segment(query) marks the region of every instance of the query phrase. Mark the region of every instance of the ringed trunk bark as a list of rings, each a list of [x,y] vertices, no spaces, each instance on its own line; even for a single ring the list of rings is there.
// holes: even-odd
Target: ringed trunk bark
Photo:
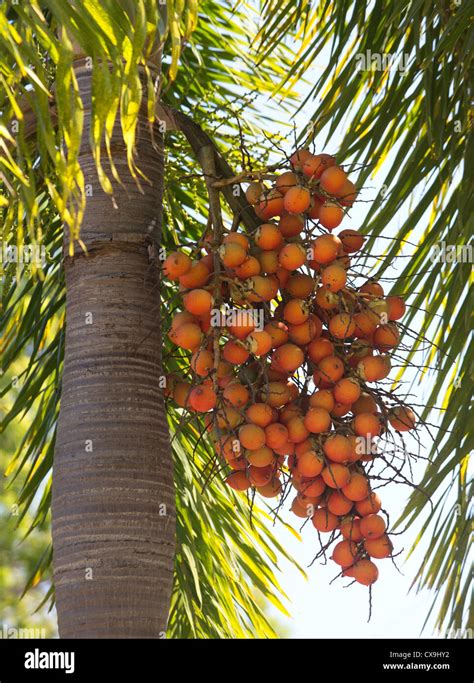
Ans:
[[[152,184],[142,181],[143,195],[128,172],[125,146],[118,125],[113,140],[114,159],[125,189],[115,185],[116,210],[100,187],[89,145],[91,72],[79,60],[77,74],[85,109],[85,126],[80,160],[86,183],[92,189],[80,235],[89,250],[87,256],[77,250],[73,258],[67,256],[68,240],[65,236],[66,314],[67,325],[62,391],[53,474],[52,525],[54,555],[53,566],[60,637],[164,637],[172,591],[175,530],[173,471],[165,408],[160,382],[162,376],[160,310],[157,270],[148,253],[151,235],[159,238],[163,187],[163,142],[157,131],[158,153],[152,146],[145,115],[140,116],[137,144],[138,165]]]

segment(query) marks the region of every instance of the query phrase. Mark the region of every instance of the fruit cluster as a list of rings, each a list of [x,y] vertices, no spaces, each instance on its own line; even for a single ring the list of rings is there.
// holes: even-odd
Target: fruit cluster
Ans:
[[[376,439],[392,428],[400,432],[415,428],[415,413],[388,392],[379,392],[374,384],[388,377],[391,368],[390,353],[399,343],[398,321],[406,308],[402,298],[385,295],[380,283],[370,280],[356,288],[352,263],[364,246],[364,238],[357,230],[345,229],[335,235],[329,231],[338,226],[358,191],[332,156],[300,150],[290,158],[292,169],[280,174],[269,189],[259,182],[250,182],[245,195],[262,223],[251,236],[235,231],[205,234],[192,258],[185,250],[170,254],[164,263],[164,277],[179,284],[183,309],[173,315],[168,337],[181,351],[186,376],[169,375],[166,393],[181,409],[202,414],[222,466],[231,471],[226,477],[227,484],[237,491],[252,489],[265,497],[285,496],[291,485],[297,492],[290,509],[300,518],[310,518],[317,532],[330,534],[328,545],[339,538],[331,557],[341,568],[341,573],[369,586],[378,578],[378,569],[372,560],[390,557],[393,549],[381,511],[381,502],[371,485],[371,466],[378,457]]]

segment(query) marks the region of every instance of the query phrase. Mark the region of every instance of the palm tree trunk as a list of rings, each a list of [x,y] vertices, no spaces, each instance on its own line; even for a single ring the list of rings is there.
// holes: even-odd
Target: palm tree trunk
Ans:
[[[172,585],[175,536],[175,518],[172,462],[162,388],[160,307],[156,265],[150,260],[148,249],[151,234],[159,239],[163,183],[163,145],[160,133],[155,134],[159,152],[152,146],[145,115],[140,116],[137,146],[138,165],[150,182],[142,181],[143,195],[127,170],[126,151],[118,125],[112,143],[114,159],[125,188],[115,187],[116,207],[100,188],[88,142],[90,119],[90,73],[79,60],[77,74],[86,112],[81,161],[86,183],[92,189],[80,235],[87,247],[88,256],[77,249],[73,258],[65,257],[67,327],[61,402],[53,475],[52,521],[54,556],[54,577],[60,637],[162,637],[166,628]]]

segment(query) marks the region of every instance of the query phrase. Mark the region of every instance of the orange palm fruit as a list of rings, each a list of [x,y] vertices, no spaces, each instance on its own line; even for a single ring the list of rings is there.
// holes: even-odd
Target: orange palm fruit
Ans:
[[[360,531],[363,536],[367,539],[376,539],[380,537],[385,533],[386,529],[386,524],[384,518],[377,514],[371,514],[362,518],[360,522]]]
[[[284,210],[284,197],[282,193],[275,189],[270,189],[262,194],[257,200],[254,205],[254,208],[257,216],[263,220],[267,220],[273,217],[280,215]]]
[[[266,445],[271,449],[278,448],[284,444],[288,441],[288,431],[285,425],[278,423],[272,423],[265,427],[264,434],[265,432]]]
[[[352,408],[353,415],[357,415],[364,412],[368,413],[372,413],[376,414],[378,411],[377,404],[375,400],[371,395],[366,392],[362,392],[359,398],[353,403]]]
[[[193,388],[189,395],[189,403],[193,409],[199,412],[207,412],[213,409],[216,405],[217,401],[217,397],[212,387],[205,384]]]
[[[172,252],[165,260],[163,264],[163,272],[168,279],[177,280],[191,269],[192,265],[192,262],[189,256],[181,252]]]
[[[193,315],[198,316],[203,316],[210,313],[213,305],[213,297],[207,290],[201,289],[193,289],[183,296],[183,302],[185,309]]]
[[[249,356],[249,352],[245,346],[232,340],[228,340],[225,344],[222,349],[222,353],[225,360],[235,365],[239,365],[245,363]]]
[[[210,271],[202,261],[193,262],[193,263],[189,271],[188,271],[179,277],[179,283],[183,288],[188,289],[203,287],[208,281],[210,275]]]
[[[258,486],[257,490],[260,495],[267,498],[273,498],[277,496],[281,493],[282,488],[282,484],[280,480],[273,478],[270,482],[263,486]]]
[[[339,516],[347,515],[351,510],[353,506],[353,502],[348,499],[339,491],[335,489],[329,496],[327,500],[327,506],[330,512]]]
[[[273,465],[275,461],[275,456],[273,450],[266,446],[262,446],[262,447],[256,450],[250,451],[246,451],[246,458],[250,464],[259,467],[264,467],[268,465]]]
[[[334,407],[335,403],[333,392],[329,389],[322,389],[317,391],[309,397],[309,404],[310,408],[324,408],[329,414]]]
[[[353,404],[361,396],[361,389],[359,384],[355,378],[347,377],[339,380],[334,386],[333,393],[335,400],[340,403],[347,404]]]
[[[397,406],[389,412],[389,422],[393,428],[400,432],[407,431],[415,428],[416,422],[416,417],[413,411],[407,407]]]
[[[275,224],[267,223],[259,226],[255,234],[254,239],[255,244],[260,248],[266,251],[279,249],[283,243],[283,237],[281,232]]]
[[[378,381],[387,377],[390,371],[386,364],[381,356],[366,356],[359,361],[357,365],[357,372],[363,380],[369,382]]]
[[[354,183],[347,178],[344,185],[337,195],[341,204],[344,206],[352,206],[356,199],[358,194],[357,189]]]
[[[343,493],[349,498],[344,490],[351,480],[351,475],[349,469],[345,466],[339,463],[330,462],[323,471],[321,475],[326,485],[332,488],[342,489]]]
[[[285,211],[281,216],[278,225],[279,230],[284,238],[289,238],[298,236],[302,231],[304,227],[304,216],[300,214],[292,214]]]
[[[356,543],[348,540],[342,540],[334,546],[332,557],[333,561],[340,565],[342,567],[348,567],[354,564],[358,553]],[[339,493],[336,491],[333,496]]]
[[[324,468],[324,458],[314,450],[310,449],[297,458],[297,471],[304,477],[313,478],[321,474]]]
[[[264,403],[254,403],[246,409],[246,418],[248,422],[255,424],[263,428],[267,427],[271,423],[273,422],[273,412],[272,408],[268,405]]]
[[[178,346],[185,349],[193,351],[197,349],[200,346],[202,338],[202,332],[200,327],[194,323],[184,323],[176,329],[171,329],[168,335],[171,341]]]
[[[322,265],[328,264],[336,258],[342,249],[342,243],[340,239],[334,235],[322,235],[315,239],[312,245],[312,258],[318,263]]]
[[[310,296],[314,289],[314,280],[311,276],[300,273],[296,273],[290,277],[285,287],[286,291],[292,296],[298,298],[305,299]]]
[[[305,359],[303,351],[297,346],[291,343],[287,343],[277,348],[273,353],[272,357],[281,368],[288,372],[293,372],[303,364]]]
[[[256,321],[252,311],[241,310],[235,321],[235,323],[228,326],[229,332],[239,340],[243,340],[255,330]]]
[[[356,325],[355,335],[359,337],[366,337],[374,333],[380,323],[380,317],[373,311],[368,308],[365,310],[354,314],[354,321]]]
[[[307,188],[300,186],[294,186],[287,189],[284,198],[284,210],[293,214],[300,214],[305,212],[310,207],[311,196],[310,192]]]
[[[401,297],[397,296],[389,296],[386,300],[388,307],[388,316],[389,320],[394,321],[398,320],[404,316],[406,310],[406,306],[404,301]]]
[[[360,250],[364,243],[365,239],[357,230],[351,229],[345,229],[338,233],[338,238],[341,240],[344,252],[348,254],[356,252]]]
[[[313,314],[309,316],[307,321],[301,324],[296,325],[288,324],[288,332],[290,341],[300,346],[304,346],[310,342],[322,332],[322,324],[319,318]]]
[[[319,179],[326,169],[330,167],[335,166],[336,162],[334,157],[324,153],[315,155],[312,154],[305,157],[302,166],[302,170],[304,175],[310,178]]]
[[[220,246],[218,251],[221,259],[225,266],[232,268],[239,266],[247,259],[247,251],[240,244],[233,242],[228,243],[225,243]]]
[[[366,559],[362,559],[355,563],[352,569],[352,575],[355,580],[359,583],[366,586],[369,586],[376,582],[378,578],[378,569],[376,565],[372,562]]]
[[[296,186],[298,182],[298,177],[295,173],[291,171],[287,171],[282,174],[276,179],[275,184],[276,189],[280,191],[284,195],[292,188]]]
[[[300,171],[302,170],[305,160],[313,156],[309,150],[305,149],[299,149],[293,153],[289,160],[291,165],[295,170]]]
[[[261,273],[268,274],[276,274],[280,266],[279,265],[279,252],[276,250],[270,250],[266,251],[262,251],[258,256],[258,260],[260,267]]]
[[[369,539],[367,538],[364,542],[364,547],[367,552],[369,556],[373,557],[377,559],[383,559],[389,557],[392,553],[393,549],[393,545],[391,541],[387,535],[383,533],[383,535],[374,539]]]
[[[321,407],[309,408],[309,409],[304,417],[304,424],[309,433],[320,433],[327,432],[331,426],[331,418],[327,410]]]
[[[276,296],[278,289],[278,284],[277,287],[270,277],[264,277],[260,275],[257,275],[245,281],[245,295],[249,302],[267,302],[272,300]]]
[[[282,248],[279,254],[279,262],[282,267],[290,271],[295,270],[303,265],[306,261],[306,251],[302,245],[297,243],[289,243]]]
[[[251,484],[249,479],[245,471],[235,471],[229,474],[225,481],[232,488],[237,491],[244,491],[249,488]]]
[[[380,511],[382,503],[380,498],[375,492],[371,492],[366,498],[360,501],[356,501],[356,509],[359,515],[363,517]]]
[[[317,364],[324,358],[328,356],[333,356],[334,352],[334,347],[331,341],[323,337],[314,339],[308,346],[307,351],[310,360]]]
[[[247,256],[247,258],[238,266],[234,268],[235,275],[240,279],[247,279],[256,275],[260,274],[261,270],[261,265],[259,261],[256,257],[252,256]]]
[[[373,437],[380,434],[382,426],[377,416],[372,413],[361,412],[355,416],[352,422],[352,427],[356,435],[363,437]]]
[[[306,428],[304,420],[302,416],[294,416],[287,422],[286,427],[288,431],[288,441],[294,444],[300,443],[306,440],[309,435],[309,430]]]
[[[374,333],[374,346],[383,352],[393,348],[398,344],[400,336],[399,330],[395,322],[390,322],[377,328]]]
[[[360,287],[359,292],[371,295],[377,297],[384,297],[384,292],[383,287],[377,282],[373,280],[370,280]]]
[[[287,302],[283,310],[284,321],[291,325],[300,325],[307,321],[309,317],[309,307],[305,300],[297,298],[294,298]]]
[[[336,529],[339,523],[339,518],[335,515],[325,508],[321,508],[316,510],[312,517],[312,522],[315,528],[320,532],[324,533],[332,531]]]
[[[250,394],[248,390],[245,386],[238,382],[230,382],[225,388],[223,392],[223,397],[225,401],[236,408],[240,408],[244,406],[249,402]]]
[[[262,400],[272,407],[276,408],[280,408],[290,401],[290,395],[286,384],[283,382],[274,381],[276,382],[269,382],[262,387],[261,392]]]
[[[361,519],[358,517],[347,517],[342,520],[340,527],[341,535],[346,539],[354,541],[356,543],[360,542],[364,538],[360,530],[360,523]]]
[[[347,280],[347,275],[345,270],[340,264],[331,264],[324,268],[321,275],[321,281],[324,287],[328,289],[332,292],[337,292],[343,289]]]
[[[249,240],[246,235],[236,232],[230,232],[223,236],[222,242],[225,244],[230,243],[234,243],[238,244],[247,251],[248,251],[250,245]]]
[[[177,382],[174,387],[173,392],[173,399],[177,404],[179,406],[183,408],[190,406],[189,397],[192,387],[190,384],[183,382]]]
[[[339,434],[333,434],[324,441],[323,448],[324,453],[331,462],[343,464],[350,461],[351,458],[352,448],[350,441],[346,436]]]
[[[314,374],[314,381],[317,386],[325,382],[330,384],[330,385],[335,383],[340,379],[341,379],[344,373],[344,364],[342,360],[336,356],[332,355],[330,356],[326,356],[321,359],[317,365],[317,368]]]
[[[274,349],[286,343],[289,339],[288,328],[284,323],[276,321],[271,321],[265,325],[264,330],[266,332],[269,334],[272,340],[272,348]]]
[[[205,349],[200,349],[191,356],[190,366],[194,372],[198,375],[202,377],[207,377],[213,369],[214,365],[214,358],[213,353]]]
[[[318,215],[318,219],[320,224],[329,230],[331,230],[339,226],[344,217],[344,211],[340,205],[333,201],[327,201],[319,208]]]
[[[355,331],[355,324],[353,316],[347,313],[338,313],[331,318],[328,328],[332,336],[338,339],[345,339],[352,336]]]
[[[242,446],[244,448],[251,451],[259,449],[266,445],[265,440],[265,431],[257,425],[248,423],[239,428],[239,439]]]
[[[342,486],[342,491],[347,498],[353,501],[363,501],[369,494],[369,487],[368,482],[365,476],[355,471],[350,478],[350,481],[346,485]]]
[[[320,186],[329,194],[337,195],[343,188],[347,179],[347,174],[338,166],[334,165],[326,169],[322,174],[320,178]]]
[[[263,183],[255,181],[250,183],[245,192],[246,198],[250,205],[254,205],[264,192],[265,188]]]

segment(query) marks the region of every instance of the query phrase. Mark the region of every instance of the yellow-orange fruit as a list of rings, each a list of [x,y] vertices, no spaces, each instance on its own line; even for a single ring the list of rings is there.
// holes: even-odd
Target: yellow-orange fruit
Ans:
[[[261,272],[267,274],[276,274],[279,268],[279,252],[276,250],[269,250],[267,251],[263,251],[258,255],[258,259],[260,267]]]
[[[228,340],[222,349],[223,356],[225,360],[232,364],[239,365],[245,363],[249,356],[249,351],[242,345],[232,340]]]
[[[337,195],[343,188],[347,179],[347,174],[338,166],[334,165],[326,169],[322,174],[320,178],[320,185],[329,194]]]
[[[339,523],[339,518],[335,515],[325,508],[321,508],[316,510],[312,517],[312,522],[314,526],[318,531],[323,533],[332,531],[336,529]]]
[[[357,365],[357,372],[363,380],[369,382],[378,381],[385,378],[389,373],[390,369],[387,369],[387,366],[381,356],[366,356],[359,361]]]
[[[276,286],[270,277],[265,277],[257,275],[245,281],[245,286],[246,298],[251,302],[267,302],[272,300],[276,295],[278,290],[278,286]]]
[[[269,334],[272,340],[272,348],[277,348],[282,345],[289,341],[288,327],[284,323],[276,321],[271,321],[265,325],[264,330],[266,332]]]
[[[270,382],[264,385],[261,390],[262,400],[272,407],[276,408],[280,408],[290,401],[290,395],[287,387],[285,383],[276,381],[278,382]]]
[[[329,339],[323,338],[318,338],[311,341],[307,348],[307,352],[310,360],[317,364],[324,358],[329,356],[333,356],[334,352],[334,347],[332,343]]]
[[[344,206],[352,206],[357,196],[357,189],[354,183],[347,178],[344,185],[337,195],[341,204]]]
[[[198,324],[196,318],[187,311],[183,311],[175,314],[172,319],[171,324],[171,329],[175,330],[185,323],[193,323]]]
[[[297,404],[291,403],[282,408],[279,412],[278,420],[282,423],[286,425],[289,421],[295,417],[302,416],[302,410]]]
[[[229,332],[239,340],[243,340],[255,330],[256,321],[252,311],[239,310],[234,323],[228,326]]]
[[[287,389],[289,393],[290,396],[290,400],[294,401],[295,400],[299,397],[299,389],[298,389],[297,385],[290,381],[288,381],[287,384]]]
[[[334,387],[333,394],[336,401],[345,404],[353,404],[360,397],[361,389],[359,384],[356,379],[348,377],[349,378],[343,378],[338,381]]]
[[[309,435],[309,433],[305,426],[302,416],[295,416],[286,423],[286,427],[288,431],[288,441],[294,444],[300,443],[304,441]]]
[[[313,260],[322,265],[328,264],[336,258],[342,249],[342,244],[340,239],[334,235],[321,235],[314,240],[312,247],[312,256]]]
[[[307,188],[300,186],[289,187],[284,196],[284,209],[290,213],[295,214],[300,214],[305,212],[310,207],[311,195]]]
[[[314,450],[308,450],[297,458],[297,471],[304,477],[312,478],[318,476],[323,471],[324,465],[324,458]]]
[[[370,280],[360,287],[359,292],[369,294],[376,297],[384,297],[384,292],[383,287],[377,282],[373,280]]]
[[[319,213],[322,206],[325,202],[317,195],[313,193],[311,201],[310,207],[306,213],[307,217],[313,220],[319,220]]]
[[[267,354],[271,350],[272,346],[272,340],[269,334],[263,330],[261,331],[255,331],[250,334],[246,339],[246,343],[250,351],[256,356],[261,356]]]
[[[344,212],[341,206],[335,202],[329,202],[324,203],[319,209],[318,214],[318,219],[321,225],[330,230],[335,228],[340,225],[344,217]]]
[[[342,567],[348,567],[354,564],[357,554],[357,545],[352,541],[345,540],[335,544],[332,556],[333,561],[340,565]],[[333,496],[339,493],[336,491]]]
[[[304,162],[308,159],[314,156],[309,150],[305,149],[300,149],[295,151],[290,158],[290,163],[293,168],[298,171],[302,170]]]
[[[303,265],[306,261],[306,251],[302,245],[297,243],[289,243],[282,248],[279,254],[279,262],[282,267],[290,271],[295,270]]]
[[[323,382],[331,384],[335,383],[340,379],[341,379],[344,373],[344,364],[342,360],[336,356],[326,356],[320,360],[317,366],[317,369],[314,374],[314,383],[319,386]]]
[[[247,200],[249,204],[254,205],[259,198],[260,198],[263,193],[265,189],[264,185],[260,182],[251,182],[245,191],[245,195]]]
[[[269,498],[275,497],[280,494],[282,488],[282,484],[280,480],[275,478],[265,485],[257,488],[259,494],[264,497]]]
[[[359,583],[366,586],[369,586],[376,582],[378,578],[378,569],[376,565],[368,559],[362,559],[356,562],[352,568],[352,577]]]
[[[304,216],[297,214],[291,214],[286,212],[281,215],[279,222],[278,227],[281,233],[284,238],[289,238],[298,236],[302,231],[304,227]]]
[[[303,481],[301,485],[300,492],[303,495],[309,497],[319,497],[324,492],[326,487],[324,482],[320,475],[308,481]]]
[[[344,494],[349,498],[344,490],[352,477],[348,468],[342,464],[330,462],[323,471],[321,475],[326,485],[332,488],[342,489]]]
[[[331,414],[334,417],[341,417],[345,415],[349,412],[351,408],[350,404],[335,402],[334,408],[332,409]]]
[[[274,448],[274,452],[280,457],[279,462],[281,465],[284,461],[284,457],[281,460],[281,456],[288,456],[288,457],[293,456],[295,448],[295,444],[287,440],[282,446]]]
[[[240,442],[231,435],[227,435],[222,437],[216,444],[216,450],[219,455],[223,456],[226,460],[239,458],[241,454]]]
[[[291,511],[296,515],[301,518],[305,518],[310,517],[313,513],[313,506],[309,505],[305,505],[296,497],[292,500]]]
[[[273,450],[266,446],[262,446],[261,448],[251,451],[246,451],[246,457],[249,463],[258,467],[264,467],[268,465],[272,465],[275,461],[275,456]]]
[[[284,209],[284,197],[282,193],[275,189],[270,189],[270,190],[262,194],[257,200],[253,206],[258,217],[264,220],[267,220],[282,213]]]
[[[259,261],[256,257],[252,256],[247,256],[243,263],[238,266],[234,269],[235,275],[240,279],[247,279],[254,276],[259,274],[261,271],[261,265]]]
[[[214,366],[214,358],[213,353],[205,349],[200,349],[192,355],[190,365],[193,371],[198,375],[202,377],[207,377],[213,368]]]
[[[237,491],[243,491],[247,490],[250,486],[250,481],[245,471],[235,471],[228,475],[225,481],[232,488]]]
[[[249,248],[250,244],[248,238],[244,234],[236,232],[230,232],[225,234],[222,240],[223,244],[234,243],[240,245],[246,252]]]
[[[192,389],[191,385],[184,382],[177,382],[173,390],[173,399],[181,408],[189,407],[189,395]]]
[[[401,297],[397,296],[389,296],[386,300],[388,307],[388,316],[389,320],[394,321],[398,320],[404,316],[406,310],[406,306],[404,301]]]
[[[309,397],[309,404],[310,408],[322,408],[329,412],[334,408],[335,403],[333,394],[330,389],[322,389],[317,391]]]
[[[193,289],[183,296],[183,302],[185,309],[193,315],[200,316],[207,314],[211,311],[213,304],[213,297],[207,290],[201,289]]]
[[[370,394],[363,392],[357,400],[353,403],[352,407],[352,411],[355,416],[361,413],[372,413],[376,414],[378,411],[377,404],[374,398]]]
[[[386,529],[386,524],[384,518],[377,514],[371,514],[362,518],[360,522],[360,531],[363,536],[368,539],[375,539],[381,537],[385,533]]]
[[[199,412],[207,412],[213,409],[216,405],[217,401],[217,397],[212,387],[205,384],[193,388],[189,395],[189,403],[193,409]]]
[[[269,465],[262,467],[258,467],[254,465],[250,465],[248,473],[248,476],[252,485],[257,487],[266,485],[270,482],[273,477],[273,467]]]
[[[380,323],[380,317],[373,311],[368,308],[353,315],[356,326],[355,332],[358,337],[366,337],[373,334]]]
[[[311,154],[305,157],[302,166],[302,170],[304,175],[310,178],[316,179],[321,177],[321,176],[327,168],[335,166],[335,158],[327,154],[323,153],[316,155]]]
[[[178,346],[185,349],[195,351],[199,346],[202,339],[202,332],[200,327],[194,323],[184,323],[176,329],[171,329],[168,335],[171,341]]]
[[[254,239],[256,245],[260,248],[266,251],[279,249],[283,243],[283,236],[279,229],[275,224],[268,223],[260,225],[255,234]]]
[[[364,538],[360,530],[360,521],[361,521],[359,517],[347,517],[341,522],[340,529],[342,536],[346,539],[354,541],[356,543],[360,542]]]
[[[321,333],[322,327],[321,321],[314,315],[310,315],[307,321],[301,324],[288,326],[288,332],[291,342],[292,342],[300,346],[304,346],[308,344],[317,336]]]
[[[361,517],[367,516],[367,515],[379,512],[381,508],[382,503],[380,497],[376,493],[372,492],[365,499],[356,502],[356,509],[358,513]]]
[[[338,294],[334,293],[327,289],[319,287],[316,293],[316,302],[321,309],[326,310],[330,310],[334,308],[338,305],[339,301]]]
[[[363,437],[373,437],[380,434],[382,426],[377,416],[372,413],[365,413],[363,412],[356,415],[352,422],[352,426],[355,433],[356,434]]]
[[[333,462],[342,464],[350,461],[352,450],[351,444],[348,438],[340,434],[333,434],[326,439],[323,445],[323,450],[326,456]]]
[[[181,252],[172,252],[165,260],[163,264],[163,271],[166,277],[172,280],[176,280],[190,270],[192,266],[192,262],[189,256]]]
[[[397,406],[389,412],[389,422],[393,428],[400,432],[407,431],[415,428],[416,422],[416,417],[413,411],[407,407]]]
[[[343,289],[347,280],[347,275],[345,269],[341,265],[335,264],[331,264],[323,269],[321,276],[321,281],[324,286],[332,292],[337,292]]]
[[[265,431],[257,425],[253,424],[245,424],[239,428],[239,439],[242,446],[244,448],[251,451],[259,449],[266,445],[265,438]]]
[[[393,549],[393,545],[389,538],[386,534],[384,534],[378,538],[372,539],[366,539],[364,542],[364,547],[367,552],[369,556],[373,557],[377,559],[383,559],[389,557],[392,553]]]
[[[386,351],[395,347],[399,343],[400,334],[396,323],[391,322],[377,328],[374,333],[374,344],[380,351]]]
[[[285,425],[278,423],[271,423],[264,429],[266,444],[269,448],[275,449],[280,447],[288,441],[288,431]]]
[[[339,491],[335,489],[329,496],[327,500],[327,506],[330,511],[334,514],[341,516],[345,515],[350,512],[353,506],[353,502],[348,499]]]
[[[188,271],[179,277],[179,282],[182,287],[186,289],[198,288],[204,286],[207,282],[210,275],[210,271],[202,261],[193,262],[193,264],[189,271]]]
[[[229,405],[228,405],[216,411],[216,418],[217,424],[220,429],[232,430],[242,423],[243,419],[239,411]]]
[[[344,313],[338,313],[331,318],[328,328],[331,334],[338,339],[345,339],[353,335],[355,330],[355,323],[353,318],[350,314]]]
[[[224,400],[233,406],[237,408],[244,406],[249,402],[250,394],[248,390],[245,386],[238,382],[232,382],[226,386],[223,392],[223,396]]]
[[[295,325],[300,325],[307,321],[309,317],[309,308],[306,302],[302,299],[294,298],[287,302],[283,310],[283,317],[288,324]]]
[[[264,403],[254,403],[246,409],[246,417],[248,422],[253,423],[263,428],[264,428],[273,422],[273,412],[272,408],[268,405]]]
[[[291,276],[285,288],[286,290],[291,296],[302,299],[306,299],[314,291],[314,280],[311,276],[300,273],[296,273]]]
[[[368,481],[365,476],[356,472],[350,477],[350,481],[346,485],[342,487],[342,491],[347,498],[353,501],[361,501],[368,497],[369,491]]]
[[[341,240],[344,252],[348,254],[350,253],[354,253],[360,250],[364,243],[365,239],[357,230],[351,229],[345,229],[338,233],[338,238]]]
[[[320,433],[327,432],[331,426],[331,417],[326,409],[319,407],[309,408],[304,418],[304,424],[307,430],[312,433]]]
[[[276,179],[275,183],[275,187],[284,195],[292,188],[297,185],[298,181],[298,177],[294,172],[288,171],[282,174]]]
[[[277,348],[273,353],[272,357],[278,365],[278,366],[288,372],[293,372],[301,366],[304,362],[304,353],[299,347],[291,343],[287,343]]]

